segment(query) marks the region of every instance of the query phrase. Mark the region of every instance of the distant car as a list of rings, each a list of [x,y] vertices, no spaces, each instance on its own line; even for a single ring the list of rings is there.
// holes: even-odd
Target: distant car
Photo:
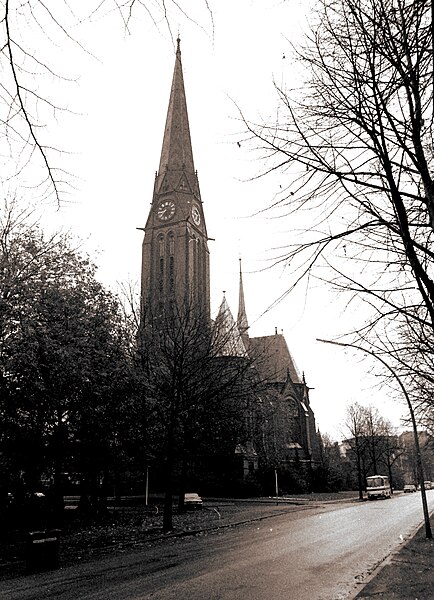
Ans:
[[[185,493],[184,498],[184,505],[187,510],[191,510],[202,509],[203,505],[203,501],[201,497],[196,493]]]
[[[430,481],[424,481],[424,484],[425,490],[429,490],[432,489],[432,482]]]
[[[409,493],[416,492],[416,486],[413,484],[408,484],[404,486],[404,493]]]

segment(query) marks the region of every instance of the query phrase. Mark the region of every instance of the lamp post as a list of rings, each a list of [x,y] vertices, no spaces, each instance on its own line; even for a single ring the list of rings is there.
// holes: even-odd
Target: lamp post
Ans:
[[[426,494],[424,483],[424,473],[418,434],[417,425],[413,408],[410,398],[404,385],[400,377],[390,365],[373,351],[354,344],[322,339],[317,338],[317,341],[338,346],[352,348],[360,351],[373,357],[386,367],[398,383],[406,400],[410,415],[412,424],[416,452],[416,456],[421,493],[425,527],[426,538],[432,539],[432,533],[430,523]]]
[[[146,468],[146,472],[145,491],[145,505],[147,508],[148,504],[149,488],[149,466],[147,463]]]
[[[278,481],[278,477],[277,468],[275,468],[275,485],[276,501],[278,501],[279,492]]]

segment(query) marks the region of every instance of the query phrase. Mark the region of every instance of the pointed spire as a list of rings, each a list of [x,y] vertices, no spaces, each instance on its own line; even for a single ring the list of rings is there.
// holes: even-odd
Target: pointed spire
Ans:
[[[240,267],[239,276],[239,304],[237,320],[237,325],[241,335],[245,344],[248,339],[248,331],[249,327],[246,313],[244,296],[242,275],[242,271],[241,258],[239,260],[239,269]]]
[[[180,39],[178,36],[174,70],[162,148],[159,169],[159,175],[163,174],[167,170],[184,170],[191,173],[195,173],[189,125],[181,58]]]
[[[246,357],[247,353],[243,341],[228,304],[225,296],[225,292],[223,292],[223,298],[214,325],[215,336],[218,346],[218,356],[231,356]]]

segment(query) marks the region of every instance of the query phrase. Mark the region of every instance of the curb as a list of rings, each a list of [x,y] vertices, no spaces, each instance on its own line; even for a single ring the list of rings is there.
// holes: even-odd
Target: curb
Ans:
[[[399,555],[406,546],[406,545],[410,543],[424,525],[424,520],[421,520],[419,524],[415,526],[398,547],[387,555],[374,566],[371,571],[361,583],[362,587],[349,596],[347,600],[357,600],[355,599],[363,600],[372,596],[364,596],[363,591],[367,585],[373,581],[381,572],[384,568],[392,562],[395,557]],[[431,517],[434,512],[429,515]]]

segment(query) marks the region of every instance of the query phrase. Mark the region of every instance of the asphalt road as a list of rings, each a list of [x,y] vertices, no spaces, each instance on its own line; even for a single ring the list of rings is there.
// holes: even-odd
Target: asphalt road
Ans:
[[[98,600],[175,600],[340,600],[352,598],[360,589],[360,582],[392,551],[398,548],[422,521],[420,493],[397,496],[388,500],[314,508],[271,518],[215,533],[191,538],[175,538],[142,550],[48,573],[2,582],[0,586],[0,598],[15,599]],[[434,490],[427,492],[430,510],[434,510]]]

